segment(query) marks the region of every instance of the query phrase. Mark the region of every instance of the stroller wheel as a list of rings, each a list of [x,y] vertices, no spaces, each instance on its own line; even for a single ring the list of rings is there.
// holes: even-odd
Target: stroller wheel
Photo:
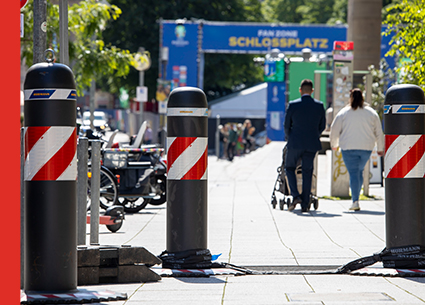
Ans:
[[[292,199],[288,198],[287,197],[286,202],[288,209],[291,204],[291,200]]]
[[[277,204],[277,202],[276,197],[273,197],[272,199],[272,203],[273,209],[275,209]]]
[[[285,209],[284,208],[284,206],[285,202],[284,199],[280,199],[279,202],[280,211],[281,210]]]
[[[317,210],[319,205],[318,198],[312,198],[312,201],[314,209]]]

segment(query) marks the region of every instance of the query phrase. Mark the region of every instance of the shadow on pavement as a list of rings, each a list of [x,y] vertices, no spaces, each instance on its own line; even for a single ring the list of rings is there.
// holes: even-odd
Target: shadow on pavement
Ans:
[[[339,214],[334,214],[323,212],[318,211],[310,210],[310,212],[306,213],[301,213],[301,211],[295,211],[295,213],[299,216],[308,216],[321,217],[325,218],[336,217],[340,217],[343,215]]]
[[[343,211],[344,214],[356,214],[369,215],[373,215],[380,216],[385,215],[385,212],[379,211],[371,211],[365,210],[361,210],[359,211],[354,211],[356,212],[350,211]]]
[[[182,282],[190,284],[224,284],[226,281],[220,279],[215,277],[178,277],[174,278]]]

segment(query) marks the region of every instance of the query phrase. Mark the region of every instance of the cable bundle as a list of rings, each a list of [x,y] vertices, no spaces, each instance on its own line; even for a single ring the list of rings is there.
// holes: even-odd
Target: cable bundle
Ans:
[[[386,268],[416,269],[425,268],[425,247],[417,245],[412,246],[408,246],[398,247],[387,249],[386,248],[379,253],[369,256],[358,259],[348,263],[344,265],[338,269],[338,273],[346,273],[366,267],[372,265],[377,262],[382,262],[385,269]]]
[[[159,257],[162,261],[163,268],[178,269],[206,269],[212,267],[212,255],[208,249],[196,249],[194,250],[189,250],[178,252],[168,253],[170,252],[165,251],[160,254]]]

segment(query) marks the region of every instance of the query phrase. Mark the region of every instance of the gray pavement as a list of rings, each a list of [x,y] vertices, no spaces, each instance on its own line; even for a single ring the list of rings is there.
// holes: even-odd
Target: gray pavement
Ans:
[[[337,267],[358,258],[381,251],[385,246],[385,218],[384,189],[379,185],[371,185],[369,193],[382,199],[360,202],[361,212],[349,212],[350,200],[338,201],[319,199],[319,210],[301,214],[299,206],[294,212],[272,208],[271,195],[281,161],[283,142],[273,142],[245,156],[235,158],[233,162],[218,159],[212,155],[208,159],[208,247],[212,254],[222,254],[217,261],[263,270],[284,270],[291,267],[295,270],[323,269]],[[93,290],[110,290],[128,294],[128,300],[104,303],[109,304],[187,304],[219,304],[223,305],[242,304],[282,304],[286,303],[307,304],[425,304],[425,278],[415,277],[411,278],[325,274],[306,274],[274,275],[219,275],[206,278],[192,277],[163,277],[161,281],[153,283],[140,283],[91,286],[79,286],[79,288]],[[110,233],[103,225],[100,229],[100,245],[123,245],[142,246],[157,256],[166,248],[166,204],[159,206],[149,206],[137,214],[127,215],[122,228],[116,233]],[[318,197],[330,196],[330,155],[319,155],[318,170]]]

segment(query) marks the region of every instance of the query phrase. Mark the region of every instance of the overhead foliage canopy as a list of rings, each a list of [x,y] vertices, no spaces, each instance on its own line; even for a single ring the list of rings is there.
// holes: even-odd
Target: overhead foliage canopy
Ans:
[[[117,6],[113,5],[109,6],[98,2],[95,0],[86,0],[69,7],[69,19],[68,26],[70,34],[69,51],[70,65],[74,73],[77,85],[79,95],[81,95],[84,89],[90,86],[92,80],[104,74],[108,78],[124,77],[129,73],[134,61],[134,55],[127,50],[118,48],[112,44],[103,42],[102,34],[104,29],[109,20],[117,20],[122,12]],[[59,55],[60,45],[58,44],[59,36],[59,6],[47,1],[47,41],[48,47],[54,49],[57,57]],[[22,58],[29,66],[32,62],[33,56],[33,38],[30,34],[21,39]],[[32,33],[33,25],[33,2],[31,2],[22,10],[25,17],[25,23],[24,27],[26,33]]]
[[[69,28],[72,39],[70,43],[70,62],[78,82],[79,92],[90,85],[92,79],[97,80],[97,86],[106,91],[114,93],[119,92],[119,88],[124,87],[131,96],[135,96],[135,90],[139,83],[139,72],[133,68],[135,54],[142,46],[150,55],[152,63],[150,70],[145,71],[144,83],[149,87],[149,99],[154,96],[158,76],[159,34],[159,19],[171,20],[178,19],[242,22],[303,23],[346,23],[348,0],[229,0],[175,0],[165,1],[145,0],[141,1],[127,0],[107,0],[111,5],[106,5],[96,0],[83,0],[69,7]],[[210,100],[262,81],[262,67],[254,64],[252,54],[205,54],[204,88]],[[48,10],[48,44],[59,54],[58,38],[59,28],[58,6],[47,0]],[[21,40],[23,58],[28,63],[32,63],[32,37],[27,36]],[[25,32],[32,33],[33,6],[31,1],[23,10],[25,17]],[[384,6],[393,0],[383,0]]]
[[[399,81],[405,83],[415,84],[425,88],[425,50],[425,28],[422,23],[425,19],[425,2],[422,0],[403,0],[388,7],[388,14],[384,23],[388,25],[388,33],[395,33],[390,43],[391,47],[388,53],[392,56],[397,56],[402,64],[397,69],[400,78]]]

